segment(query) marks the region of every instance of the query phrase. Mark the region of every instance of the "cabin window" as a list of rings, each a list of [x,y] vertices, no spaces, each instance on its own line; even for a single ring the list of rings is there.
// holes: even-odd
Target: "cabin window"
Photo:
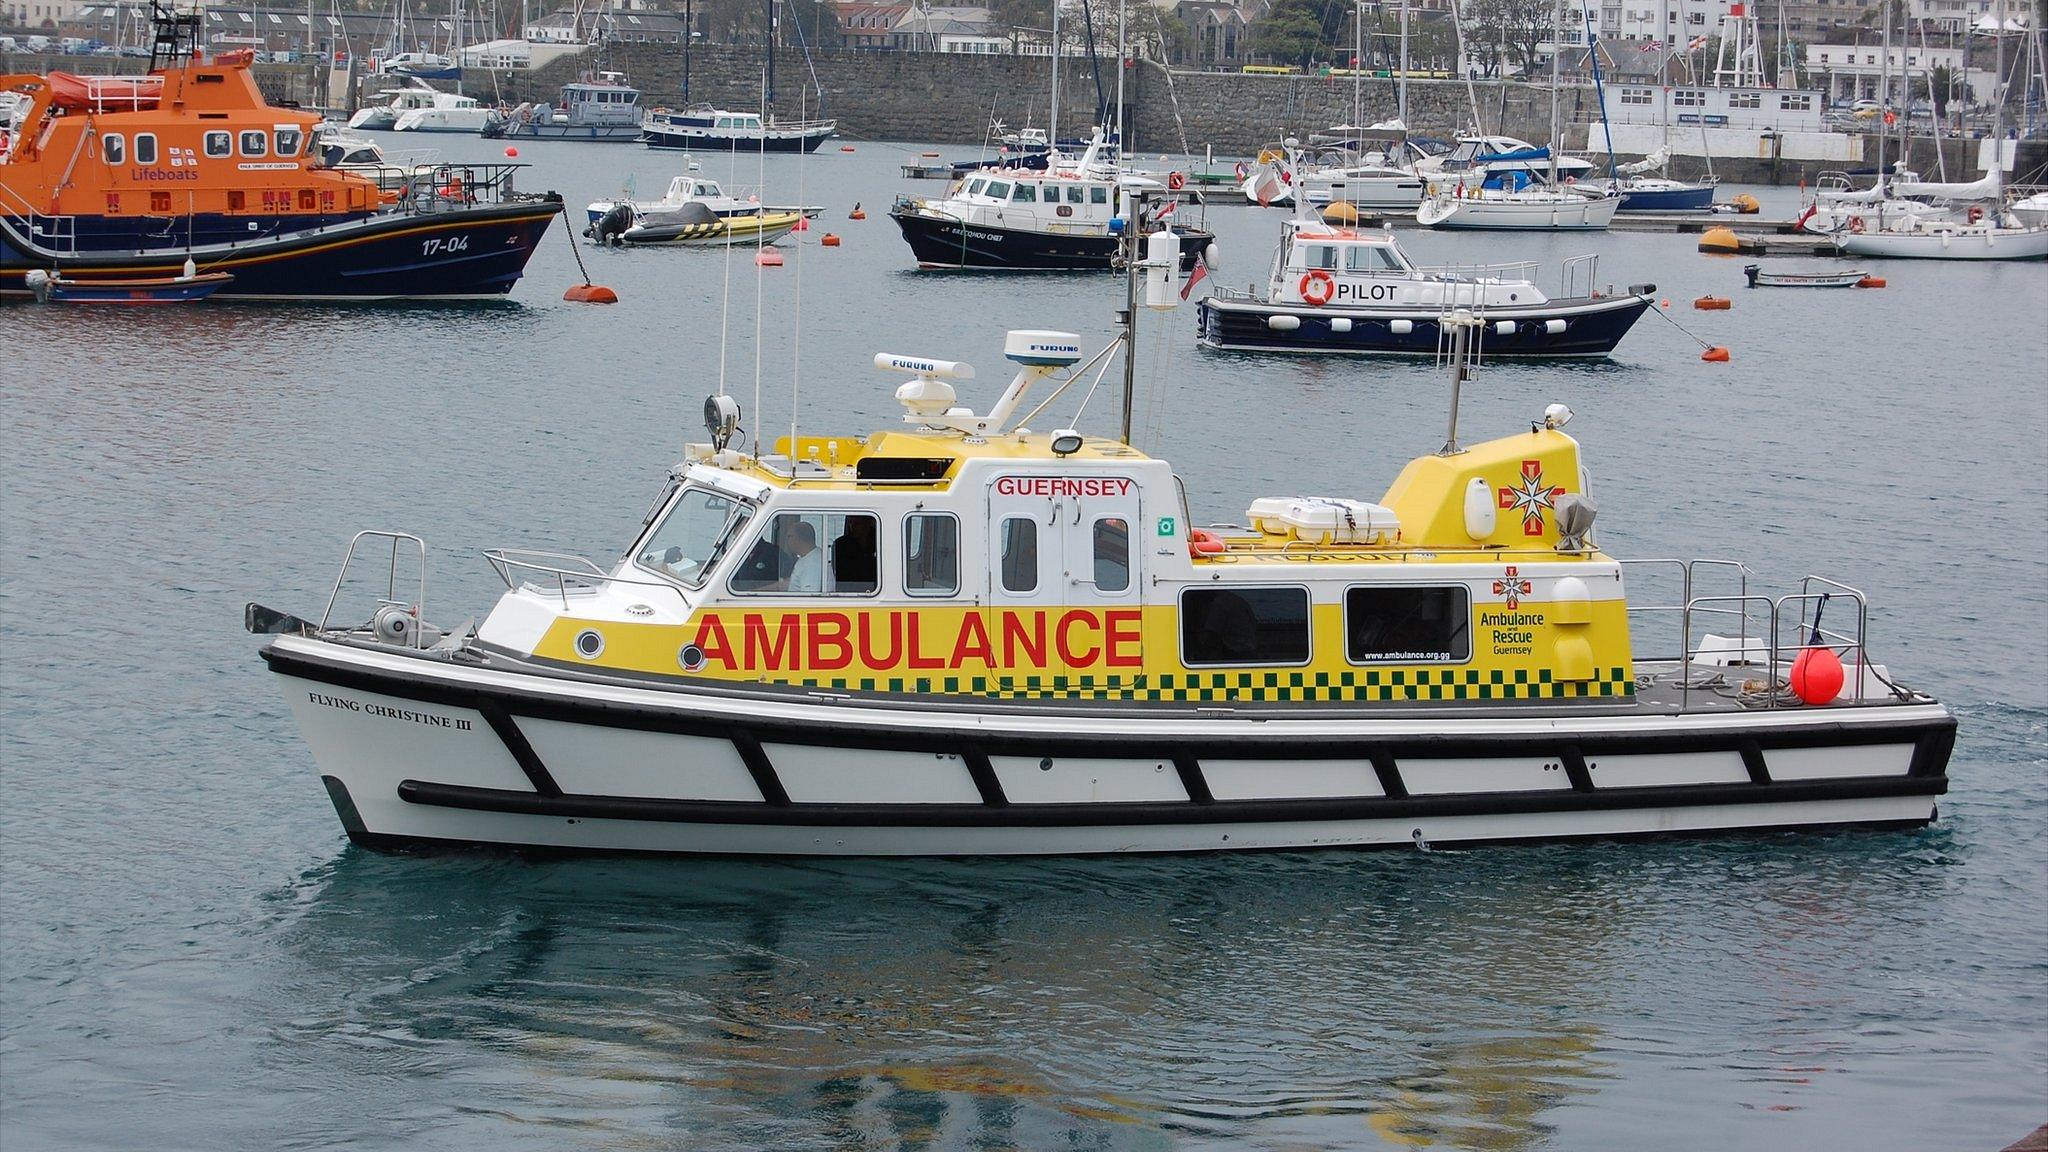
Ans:
[[[1349,272],[1370,272],[1378,270],[1379,265],[1375,257],[1375,249],[1361,246],[1352,246],[1345,250],[1345,269]]]
[[[973,195],[979,195],[987,186],[987,181],[980,179],[976,179],[969,182],[967,189],[968,194]]]
[[[949,513],[913,513],[906,517],[904,523],[904,589],[911,595],[955,595],[959,588],[959,523],[957,517]]]
[[[1010,192],[1010,186],[1007,182],[993,181],[988,185],[988,194],[998,200],[1006,200]]]
[[[1035,202],[1037,198],[1037,190],[1035,185],[1020,183],[1015,186],[1012,202],[1023,203]]]
[[[730,582],[734,592],[830,595],[872,595],[877,589],[877,517],[868,513],[791,512],[775,515],[755,541]]]
[[[102,151],[105,162],[109,165],[122,165],[125,161],[125,138],[119,134],[108,134],[102,136]]]
[[[1462,586],[1420,587],[1358,587],[1347,589],[1344,603],[1347,658],[1354,663],[1460,663],[1471,659],[1471,616],[1468,590]]]
[[[642,568],[667,577],[693,588],[699,588],[739,535],[749,515],[747,505],[721,493],[703,489],[686,489],[640,550],[635,562]]]
[[[240,133],[239,142],[240,154],[246,157],[257,157],[266,155],[268,151],[268,135],[260,130],[247,130]]]
[[[1126,591],[1130,583],[1129,556],[1129,526],[1126,520],[1119,518],[1104,518],[1095,521],[1092,534],[1092,547],[1094,582],[1099,592],[1114,593]]]
[[[154,165],[158,158],[157,138],[152,133],[138,133],[133,140],[133,154],[134,162],[139,165]]]
[[[1011,517],[1003,522],[1001,540],[1000,576],[1003,590],[1014,593],[1029,593],[1037,588],[1038,562],[1037,523],[1035,519],[1024,517]]]
[[[1290,665],[1308,662],[1310,650],[1308,591],[1298,587],[1188,589],[1182,594],[1180,609],[1183,663],[1190,667],[1220,665]]]
[[[203,144],[205,155],[216,158],[230,156],[232,152],[232,137],[228,131],[214,130],[205,133]]]
[[[298,128],[280,128],[275,131],[275,151],[277,155],[287,157],[298,155],[303,133]]]
[[[1085,194],[1084,189],[1077,185],[1068,185],[1065,190],[1065,198],[1068,204],[1083,204]]]
[[[1095,186],[1090,188],[1090,203],[1099,205],[1108,203],[1107,188],[1102,186]]]
[[[1338,266],[1335,245],[1307,245],[1304,252],[1305,267],[1313,269],[1335,270]]]

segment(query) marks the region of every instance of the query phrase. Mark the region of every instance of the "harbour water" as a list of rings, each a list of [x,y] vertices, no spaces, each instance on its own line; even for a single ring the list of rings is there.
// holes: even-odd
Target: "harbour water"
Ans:
[[[897,418],[875,350],[967,359],[982,370],[962,398],[980,407],[1000,389],[1004,328],[1063,328],[1104,343],[1121,284],[1109,278],[915,274],[885,212],[916,149],[861,143],[857,153],[768,160],[770,198],[828,205],[818,229],[775,270],[714,251],[583,251],[591,276],[623,297],[608,309],[561,302],[576,265],[557,227],[505,304],[0,311],[0,1133],[5,1148],[1408,1148],[2001,1148],[2048,1118],[2048,266],[1885,264],[1882,291],[1744,291],[1738,260],[1697,255],[1688,236],[1403,236],[1419,263],[1601,257],[1601,283],[1656,282],[1673,318],[1734,355],[1705,365],[1688,336],[1648,315],[1607,363],[1487,366],[1465,393],[1463,435],[1493,436],[1566,401],[1593,472],[1603,547],[1617,555],[1740,557],[1776,589],[1818,571],[1870,590],[1875,657],[1956,709],[1962,725],[1940,823],[1924,831],[1445,851],[1017,861],[772,862],[385,855],[349,847],[239,611],[245,600],[316,612],[355,528],[410,528],[434,545],[427,614],[448,624],[482,612],[497,585],[476,549],[508,543],[615,557],[722,376],[757,431],[863,432]],[[1236,520],[1251,497],[1304,491],[1374,498],[1405,459],[1443,442],[1447,389],[1428,363],[1240,358],[1197,351],[1191,309],[1145,322],[1136,442],[1178,463],[1198,519]],[[633,148],[526,143],[528,189],[557,188],[579,210],[637,168],[639,193],[656,196],[679,160]],[[1262,279],[1281,218],[1250,207],[1212,209],[1228,284]],[[711,156],[704,171],[730,184],[757,184],[754,161]],[[1081,426],[1113,432],[1117,403],[1104,386]],[[452,156],[494,157],[497,145],[437,141]],[[1790,215],[1789,190],[1759,189],[1769,215]],[[1689,310],[1707,292],[1735,297],[1731,312]]]

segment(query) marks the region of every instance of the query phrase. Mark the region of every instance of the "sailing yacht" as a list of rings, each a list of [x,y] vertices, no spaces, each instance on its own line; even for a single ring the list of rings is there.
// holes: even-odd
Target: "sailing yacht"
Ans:
[[[1551,60],[1551,118],[1549,146],[1490,156],[1479,174],[1460,174],[1454,182],[1446,170],[1432,182],[1429,197],[1416,210],[1417,222],[1435,229],[1582,231],[1607,229],[1620,206],[1620,196],[1612,190],[1579,192],[1560,178],[1561,164],[1555,152],[1560,138],[1559,104],[1561,48],[1554,48]],[[1560,4],[1552,43],[1562,46],[1562,8]],[[1547,171],[1547,179],[1539,181],[1531,170],[1539,160]],[[1455,152],[1445,167],[1457,161]]]

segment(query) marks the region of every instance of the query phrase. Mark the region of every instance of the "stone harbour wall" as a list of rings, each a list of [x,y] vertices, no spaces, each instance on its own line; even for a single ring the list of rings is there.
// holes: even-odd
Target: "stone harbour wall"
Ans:
[[[815,89],[808,108],[799,107],[813,67],[824,92],[824,115],[836,118],[848,138],[979,144],[992,117],[1012,126],[1046,125],[1052,61],[1037,57],[813,51],[808,62],[801,50],[783,49],[776,54],[773,112],[780,119],[819,114]],[[1353,84],[1349,78],[1183,72],[1140,61],[1125,76],[1126,123],[1135,150],[1151,152],[1214,149],[1220,154],[1247,154],[1290,133],[1301,135],[1353,119]],[[690,53],[690,100],[741,110],[760,107],[764,71],[761,50],[701,46]],[[628,45],[612,50],[610,65],[626,69],[649,106],[682,105],[682,50],[673,46]],[[1490,128],[1505,110],[1509,134],[1540,139],[1548,134],[1548,90],[1528,84],[1480,84],[1479,97]],[[1463,83],[1420,80],[1410,85],[1410,117],[1417,133],[1447,136],[1471,123],[1470,103]],[[1078,135],[1093,119],[1096,106],[1095,70],[1086,59],[1062,61],[1062,135]],[[541,95],[592,66],[587,56],[559,60],[518,82]],[[1363,116],[1368,123],[1396,114],[1392,82],[1368,79],[1362,87]],[[1567,121],[1592,104],[1591,91],[1566,90],[1563,103]],[[1104,95],[1114,100],[1116,61],[1100,63]]]

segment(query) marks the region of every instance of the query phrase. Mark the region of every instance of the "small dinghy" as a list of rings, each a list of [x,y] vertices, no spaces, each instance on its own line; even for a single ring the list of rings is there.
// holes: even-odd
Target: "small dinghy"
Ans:
[[[1852,288],[1868,277],[1868,272],[1859,269],[1840,271],[1797,273],[1766,271],[1758,264],[1749,264],[1742,269],[1750,287]]]
[[[209,273],[149,278],[81,278],[32,270],[27,277],[28,287],[38,300],[53,303],[149,304],[188,302],[202,300],[235,279],[229,273]]]

